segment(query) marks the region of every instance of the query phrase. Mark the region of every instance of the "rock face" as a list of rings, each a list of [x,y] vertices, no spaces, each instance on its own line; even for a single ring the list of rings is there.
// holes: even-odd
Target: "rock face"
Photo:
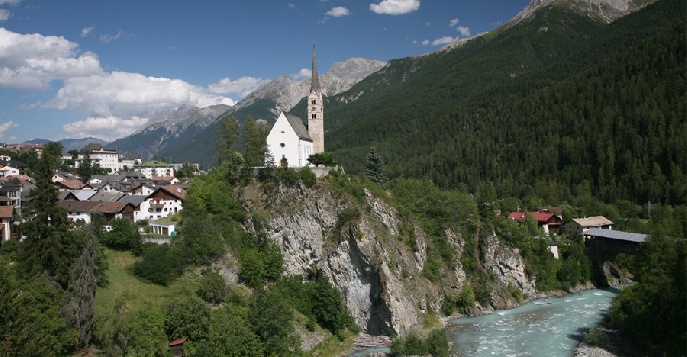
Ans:
[[[301,81],[285,76],[281,76],[261,86],[247,96],[232,107],[231,111],[235,111],[241,108],[249,106],[259,99],[268,98],[274,100],[276,106],[274,109],[276,115],[281,111],[287,111],[294,107],[299,101],[308,95],[311,85],[311,79],[308,77]],[[366,77],[382,68],[387,62],[368,59],[358,58],[352,58],[346,61],[334,63],[328,71],[324,74],[319,76],[322,91],[325,96],[331,96],[347,90]]]
[[[278,186],[265,193],[262,188],[248,186],[237,193],[250,215],[259,215],[269,225],[268,236],[282,248],[286,274],[305,276],[315,269],[343,293],[347,307],[363,331],[371,335],[395,336],[422,327],[424,310],[430,308],[438,312],[445,297],[458,293],[467,277],[459,264],[453,271],[448,271],[440,284],[433,284],[422,275],[422,267],[427,256],[425,235],[417,224],[402,222],[394,208],[365,190],[363,199],[355,199],[341,192],[328,188],[326,184],[320,183],[312,188]],[[489,252],[486,257],[485,267],[495,274],[498,284],[507,286],[509,282],[529,294],[535,287],[525,276],[523,260],[517,252],[500,246],[496,237],[489,239]],[[418,248],[414,253],[403,240],[403,228],[413,229]],[[463,242],[459,234],[447,230],[448,241],[461,253]]]
[[[619,18],[638,10],[647,5],[656,1],[654,0],[641,1],[639,0],[532,0],[524,9],[505,24],[507,28],[521,21],[535,16],[535,12],[539,9],[550,5],[554,5],[572,9],[578,12],[600,20],[606,23],[609,23]]]
[[[502,246],[495,235],[491,234],[487,239],[487,251],[485,255],[485,268],[496,277],[497,286],[503,290],[508,290],[509,285],[525,294],[531,296],[535,296],[537,292],[534,280],[527,277],[525,270],[525,264],[524,260],[517,249],[508,249]],[[511,308],[517,306],[517,302],[509,299],[494,299],[493,304],[500,309]]]

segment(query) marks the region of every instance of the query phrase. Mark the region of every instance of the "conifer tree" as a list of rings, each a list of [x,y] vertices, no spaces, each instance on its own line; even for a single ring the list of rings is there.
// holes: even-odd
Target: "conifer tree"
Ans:
[[[233,117],[223,117],[221,120],[219,132],[219,139],[216,146],[219,163],[220,164],[226,161],[231,161],[237,149],[239,138],[239,124],[237,119]]]
[[[50,182],[56,166],[57,160],[52,152],[61,150],[52,150],[53,146],[62,144],[50,142],[46,146],[43,156],[38,161],[33,172],[36,180],[36,187],[29,193],[29,200],[24,215],[28,220],[20,226],[22,234],[26,236],[26,240],[19,250],[18,262],[21,266],[21,270],[30,276],[45,274],[49,277],[55,279],[65,288],[68,278],[68,271],[77,253],[77,245],[67,228],[67,212],[57,205],[58,197],[58,189]]]
[[[266,138],[269,132],[267,125],[263,121],[257,122],[249,115],[244,122],[243,134],[244,156],[246,166],[251,167],[263,166],[265,162]]]
[[[389,180],[385,173],[385,164],[380,156],[378,155],[376,147],[372,146],[367,155],[367,159],[366,166],[364,172],[365,176],[372,181],[380,184]]]

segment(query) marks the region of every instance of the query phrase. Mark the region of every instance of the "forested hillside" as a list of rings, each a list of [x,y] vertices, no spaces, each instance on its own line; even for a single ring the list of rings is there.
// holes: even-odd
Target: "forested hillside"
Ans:
[[[523,197],[534,193],[551,203],[558,203],[582,192],[590,192],[605,201],[630,200],[636,203],[655,202],[684,205],[687,155],[685,64],[685,6],[680,0],[664,0],[606,26],[557,6],[541,9],[531,21],[521,23],[507,30],[486,35],[452,51],[394,61],[347,92],[328,99],[326,106],[326,146],[349,171],[360,172],[369,146],[375,146],[387,162],[390,176],[429,177],[441,187],[465,189],[475,193],[480,182],[493,182],[499,197]],[[302,103],[291,112],[303,112]]]

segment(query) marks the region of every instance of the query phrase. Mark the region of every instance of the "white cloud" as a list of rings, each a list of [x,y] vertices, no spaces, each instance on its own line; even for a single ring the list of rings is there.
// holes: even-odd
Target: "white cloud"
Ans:
[[[119,30],[117,34],[114,35],[106,34],[100,36],[99,39],[101,43],[105,43],[105,44],[109,43],[113,41],[119,40],[122,36],[123,35],[123,31]]]
[[[418,10],[420,6],[420,0],[383,0],[377,4],[370,4],[370,10],[378,14],[382,14],[397,15],[410,13]]]
[[[64,81],[64,86],[57,93],[53,99],[43,105],[44,107],[77,112],[83,112],[93,116],[106,117],[112,116],[125,117],[135,115],[142,116],[157,110],[170,109],[185,104],[202,107],[217,104],[232,105],[236,103],[231,99],[214,93],[210,93],[204,88],[192,85],[182,80],[176,79],[149,77],[136,73],[118,72],[113,72],[108,74],[93,75],[85,77],[71,78]]]
[[[454,38],[450,36],[444,36],[442,37],[437,39],[432,42],[432,46],[435,46],[448,44],[458,39],[456,38],[458,37]]]
[[[0,27],[0,87],[8,87],[22,89],[38,90],[47,88],[52,80],[63,79],[102,73],[99,61],[96,55],[90,52],[79,53],[77,44],[67,40],[63,37],[53,36],[44,36],[40,34],[18,34]]]
[[[450,21],[449,26],[452,27],[456,26],[459,22],[460,21],[456,18],[455,18],[451,20]]]
[[[5,132],[11,128],[17,127],[20,125],[12,121],[9,121],[1,124],[0,125],[0,137],[4,137],[5,136]]]
[[[346,7],[337,6],[326,12],[325,15],[335,17],[340,17],[348,15],[352,14],[351,13]]]
[[[208,90],[213,93],[220,94],[238,94],[243,97],[249,94],[259,86],[267,82],[267,81],[259,78],[247,77],[242,77],[233,81],[228,78],[224,78],[208,87]]]
[[[87,28],[83,28],[81,32],[81,37],[86,37],[93,31],[94,27],[85,27]]]
[[[429,41],[430,40],[426,39],[421,42],[423,46],[424,44],[425,46],[429,44]]]
[[[130,135],[142,127],[148,120],[147,118],[142,118],[134,116],[127,119],[110,116],[108,117],[90,117],[84,120],[74,122],[63,125],[62,129],[67,137],[94,137],[109,141],[121,138]]]
[[[4,9],[0,9],[0,21],[4,21],[8,19],[10,17],[10,13],[9,11]]]
[[[469,37],[471,33],[469,27],[459,26],[455,29],[459,31],[461,36],[465,37]]]
[[[300,80],[304,78],[308,78],[311,77],[312,73],[311,69],[303,68],[298,73],[294,74],[291,75],[292,78],[296,80]]]
[[[17,5],[22,0],[0,0],[0,5]]]

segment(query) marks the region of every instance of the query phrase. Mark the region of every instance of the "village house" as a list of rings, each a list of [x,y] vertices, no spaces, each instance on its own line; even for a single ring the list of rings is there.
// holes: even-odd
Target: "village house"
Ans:
[[[10,205],[5,206],[0,206],[0,245],[5,244],[3,243],[7,241],[11,238],[12,228],[12,222],[14,207]]]
[[[160,161],[148,161],[138,165],[134,166],[134,171],[140,172],[145,178],[151,180],[155,177],[162,176],[175,176],[174,166]]]
[[[590,229],[594,228],[611,230],[614,223],[603,216],[594,216],[596,217],[577,218],[572,220],[564,225],[563,230],[565,233],[572,234],[580,234],[585,232]]]
[[[168,185],[159,187],[147,197],[145,201],[140,204],[140,209],[149,221],[171,216],[182,209],[183,201],[185,199],[186,189],[181,187],[180,185]]]
[[[527,215],[530,215],[537,219],[538,225],[544,229],[544,231],[547,235],[560,233],[561,222],[560,218],[556,215],[552,213],[548,213],[537,211],[533,212],[511,212],[508,218],[517,222],[520,223],[524,220]]]

